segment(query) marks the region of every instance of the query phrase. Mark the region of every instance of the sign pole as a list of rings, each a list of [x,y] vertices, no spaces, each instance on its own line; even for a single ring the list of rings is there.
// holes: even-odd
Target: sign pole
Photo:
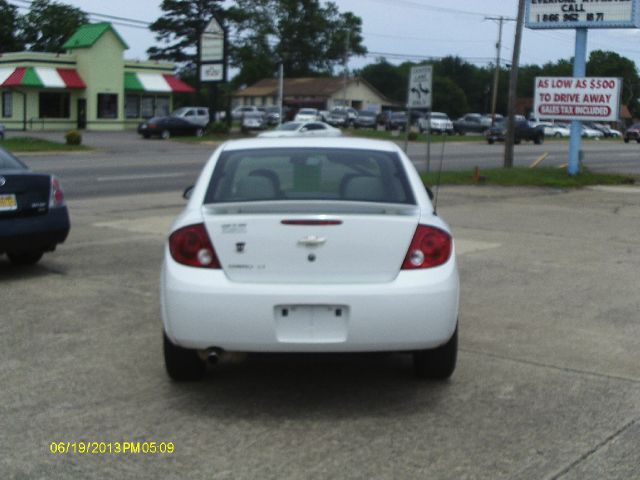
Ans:
[[[582,142],[582,121],[574,119],[571,123],[571,133],[569,151],[568,174],[573,177],[579,173],[580,165],[580,154]],[[583,77],[586,75],[586,64],[587,28],[576,28],[575,53],[573,71],[574,78]]]

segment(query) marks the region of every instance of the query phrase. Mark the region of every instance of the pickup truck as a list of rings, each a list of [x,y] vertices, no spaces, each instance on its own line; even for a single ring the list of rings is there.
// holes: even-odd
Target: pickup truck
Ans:
[[[516,120],[515,124],[514,143],[519,144],[523,140],[532,141],[536,144],[542,144],[544,141],[544,125],[533,126],[526,120]],[[492,144],[497,141],[504,141],[506,136],[507,124],[505,119],[487,130],[485,134],[489,144]]]

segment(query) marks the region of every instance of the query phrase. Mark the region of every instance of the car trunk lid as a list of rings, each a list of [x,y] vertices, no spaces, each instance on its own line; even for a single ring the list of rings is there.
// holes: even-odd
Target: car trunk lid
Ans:
[[[377,283],[390,282],[397,276],[417,226],[420,211],[416,205],[376,204],[361,202],[333,202],[328,206],[326,202],[284,202],[256,202],[240,204],[209,205],[202,208],[205,225],[217,255],[228,278],[234,282],[271,283]]]

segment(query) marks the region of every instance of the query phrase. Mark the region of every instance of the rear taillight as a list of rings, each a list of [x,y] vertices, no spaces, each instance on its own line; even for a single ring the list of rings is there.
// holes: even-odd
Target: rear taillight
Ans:
[[[440,229],[434,227],[422,225],[418,225],[412,241],[402,266],[402,270],[415,269],[432,268],[443,264],[447,262],[451,255],[452,249],[452,238],[448,233]]]
[[[64,195],[59,181],[56,177],[52,176],[51,181],[50,197],[49,206],[50,208],[55,207],[59,207],[64,206],[65,202],[64,199]]]
[[[219,261],[205,228],[204,224],[196,224],[184,227],[172,233],[169,239],[169,247],[172,258],[177,262],[186,265],[195,267],[217,269],[221,268]]]

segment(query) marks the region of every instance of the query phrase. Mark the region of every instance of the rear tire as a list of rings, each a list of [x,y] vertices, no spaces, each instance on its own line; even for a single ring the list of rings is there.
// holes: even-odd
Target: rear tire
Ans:
[[[624,138],[624,143],[629,143],[629,138],[627,137]]]
[[[197,130],[196,128],[195,135],[196,137],[200,138],[204,136],[204,129],[202,128],[198,128]]]
[[[164,355],[166,371],[171,378],[176,381],[192,381],[201,379],[204,375],[206,368],[205,362],[200,358],[195,350],[183,348],[172,343],[164,332]]]
[[[39,251],[30,251],[32,252],[8,253],[7,255],[12,264],[19,266],[24,266],[33,265],[37,263],[43,256],[43,252]]]
[[[457,360],[458,340],[458,330],[457,325],[454,333],[447,343],[437,348],[419,351],[413,353],[414,370],[417,377],[420,378],[438,380],[446,380],[452,375],[455,369]]]
[[[163,130],[161,133],[161,138],[165,140],[170,138],[171,136],[169,130]]]
[[[539,145],[543,143],[544,141],[544,137],[540,136],[539,136],[534,139],[534,144]]]

